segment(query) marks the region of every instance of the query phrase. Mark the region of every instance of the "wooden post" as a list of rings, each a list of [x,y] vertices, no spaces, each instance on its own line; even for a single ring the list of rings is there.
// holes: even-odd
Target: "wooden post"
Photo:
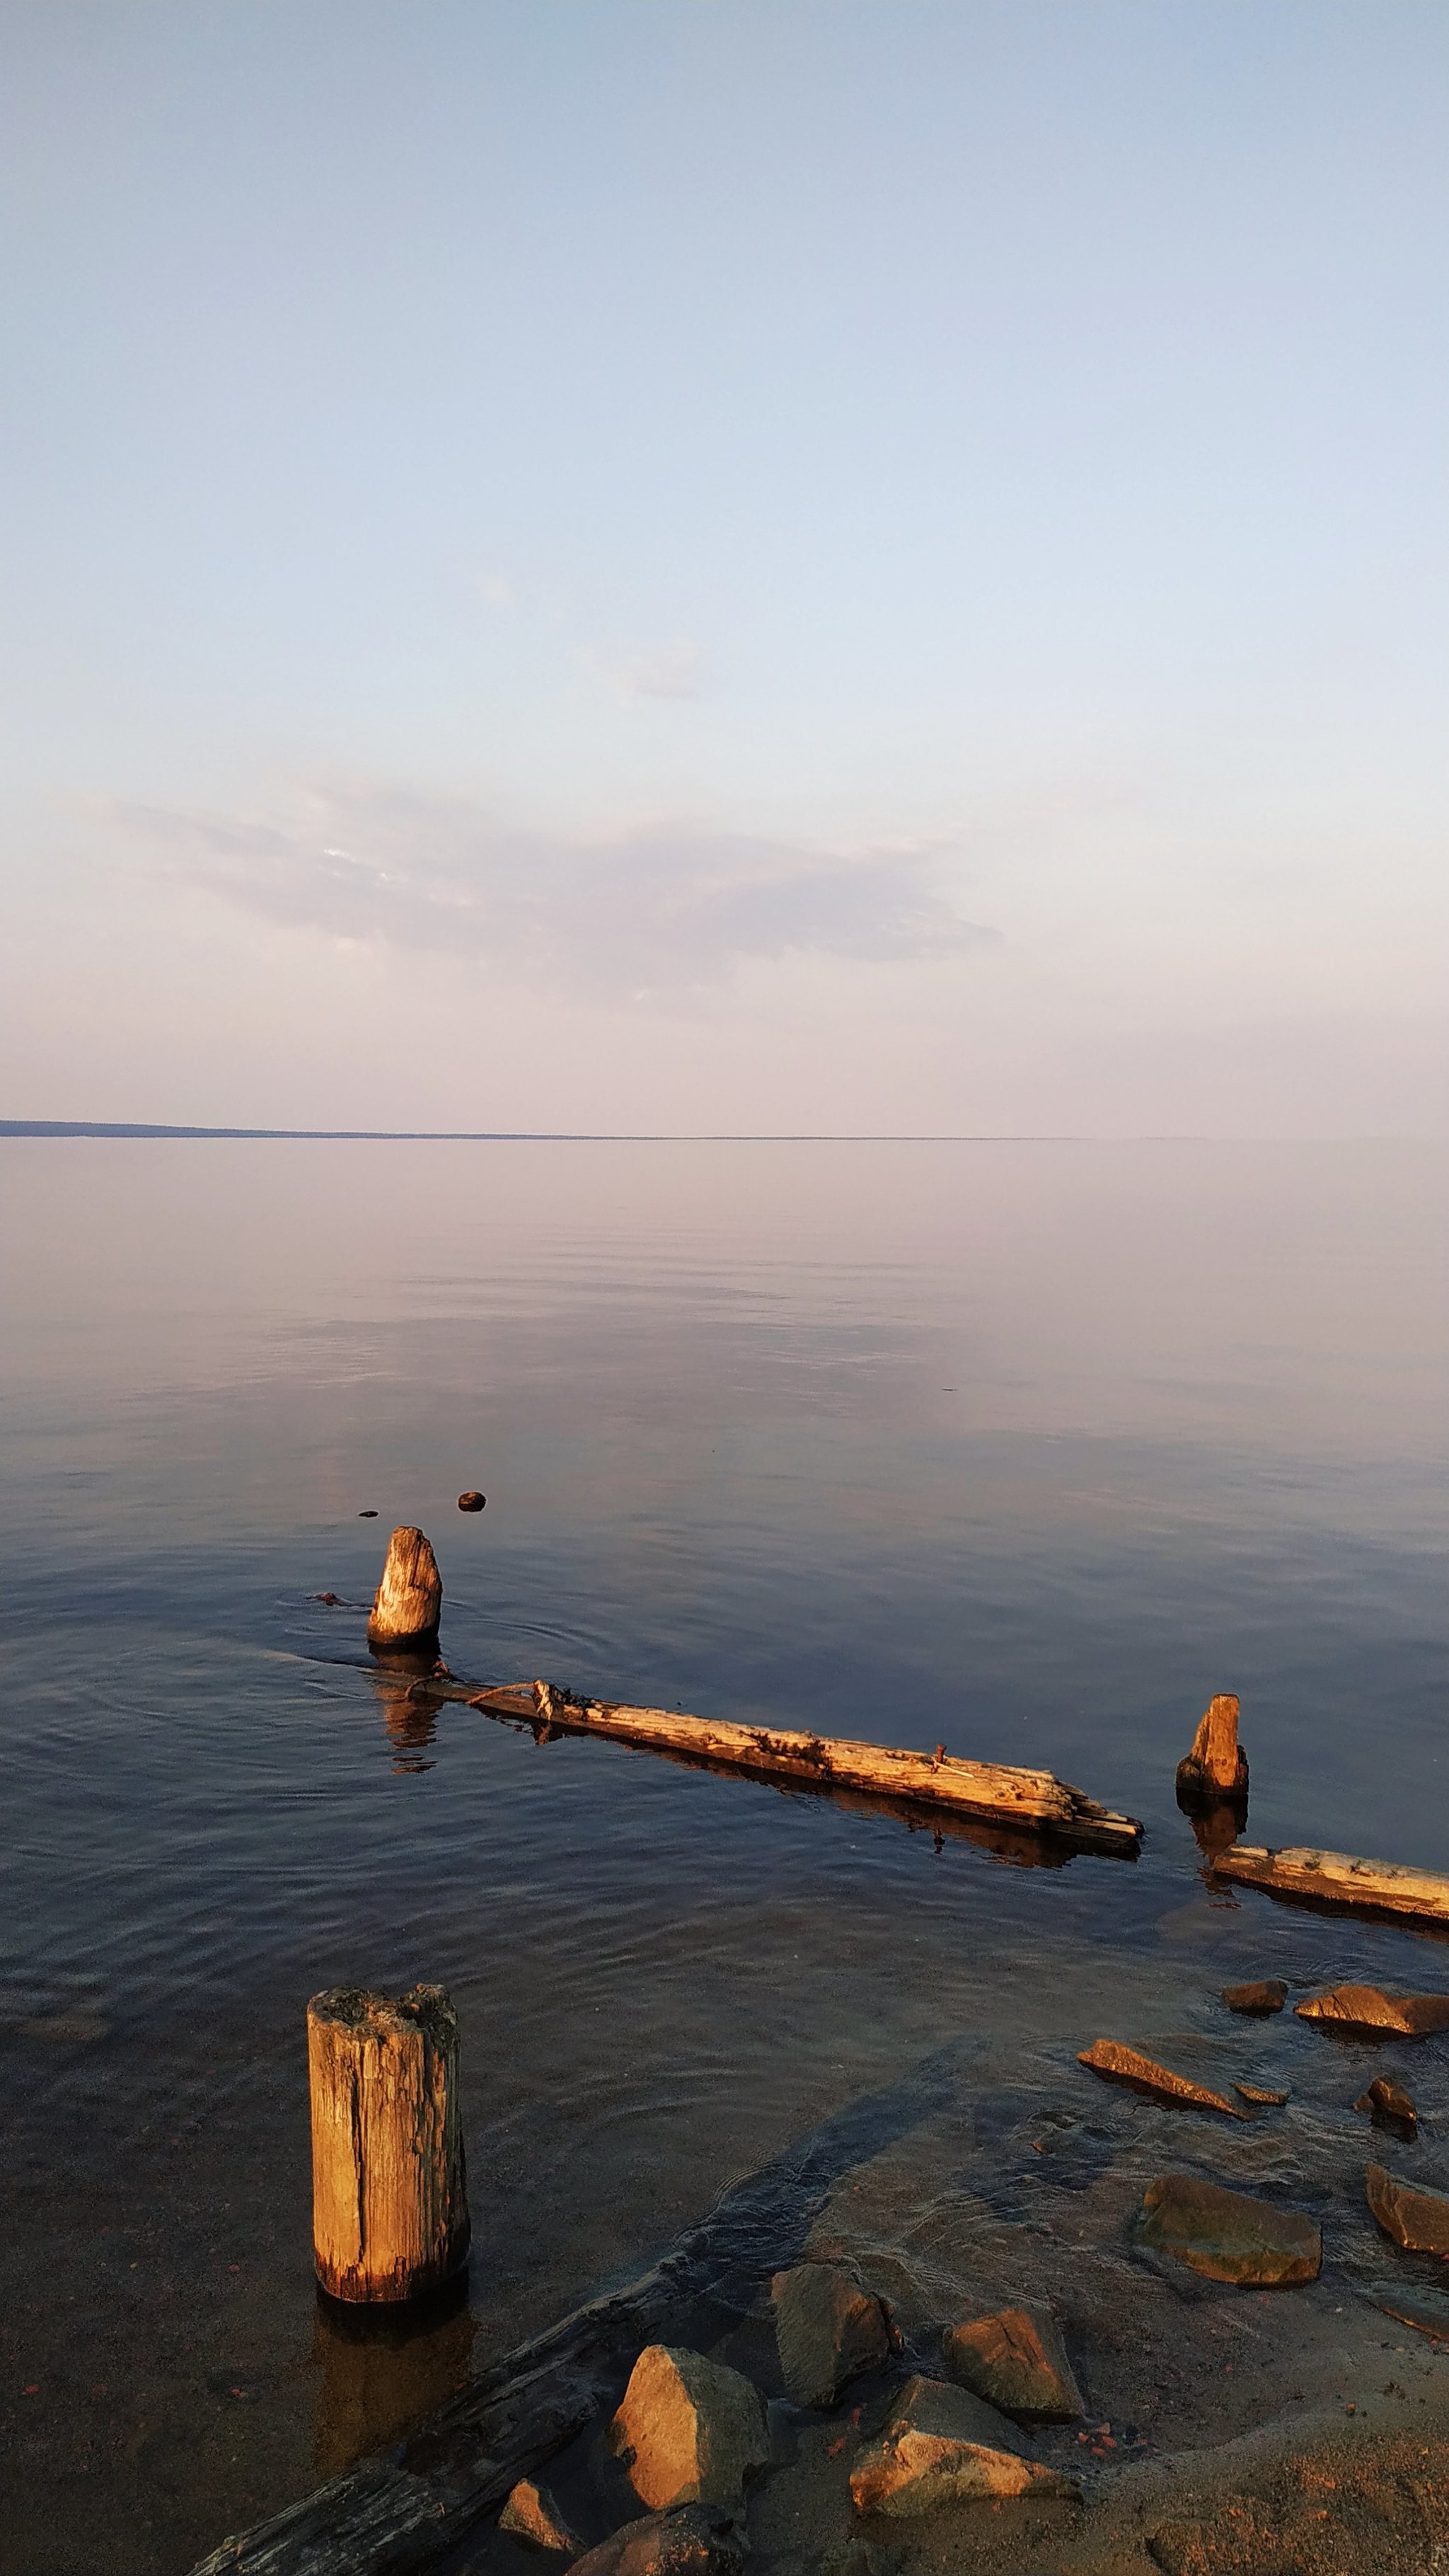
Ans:
[[[449,1998],[442,1987],[421,1984],[396,2000],[354,1989],[332,1989],[312,1998],[307,2008],[313,2163],[314,2242],[317,2279],[332,2296],[351,2303],[398,2303],[436,2286],[456,2273],[466,2260],[470,2233],[458,2084],[458,2026]]]
[[[1177,1765],[1176,1782],[1179,1796],[1189,1798],[1246,1798],[1249,1777],[1247,1760],[1238,1743],[1239,1700],[1235,1695],[1215,1695],[1200,1721],[1189,1754]]]
[[[404,1526],[394,1529],[367,1629],[368,1644],[377,1647],[436,1642],[440,1618],[442,1587],[434,1553],[425,1535],[416,1528]]]

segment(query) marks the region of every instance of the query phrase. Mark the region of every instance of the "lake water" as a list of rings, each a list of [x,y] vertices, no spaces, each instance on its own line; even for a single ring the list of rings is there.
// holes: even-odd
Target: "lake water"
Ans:
[[[1212,1692],[1241,1694],[1255,1840],[1316,1842],[1445,1867],[1445,1160],[1418,1145],[14,1142],[1,1146],[7,1260],[3,1752],[7,1898],[0,1916],[0,2041],[5,2053],[2,2557],[14,2576],[169,2571],[315,2482],[604,2281],[629,2275],[739,2177],[954,2034],[1096,2013],[1104,1966],[1173,1962],[1208,1902],[1172,1773]],[[453,1670],[1049,1767],[1148,1825],[1142,1858],[1013,1868],[966,1841],[580,1739],[540,1746],[464,1707],[404,1708],[366,1658],[365,1614],[394,1522],[428,1531],[446,1584],[442,1648]],[[395,2345],[351,2343],[311,2289],[304,2002],[314,1989],[446,1982],[461,2016],[475,2248],[466,2306]],[[1218,1927],[1250,1962],[1270,1911],[1256,1899]]]

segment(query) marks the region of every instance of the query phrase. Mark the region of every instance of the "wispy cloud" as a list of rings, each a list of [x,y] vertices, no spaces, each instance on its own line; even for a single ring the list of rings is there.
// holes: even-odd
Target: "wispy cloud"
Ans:
[[[615,680],[619,695],[627,701],[642,699],[694,699],[702,694],[706,677],[706,657],[702,646],[686,638],[679,638],[623,661],[616,669]]]
[[[521,830],[466,802],[417,793],[371,790],[312,798],[306,824],[285,826],[133,805],[117,810],[191,884],[271,920],[349,940],[473,955],[540,980],[637,990],[715,983],[742,962],[805,954],[880,963],[960,957],[996,939],[995,931],[962,918],[942,885],[943,853],[918,847],[847,851],[713,832],[692,824],[658,825],[584,843]]]

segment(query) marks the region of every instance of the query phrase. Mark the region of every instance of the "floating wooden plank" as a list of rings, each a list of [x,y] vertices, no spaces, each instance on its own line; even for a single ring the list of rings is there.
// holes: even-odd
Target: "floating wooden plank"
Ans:
[[[1271,1849],[1237,1845],[1213,1857],[1212,1875],[1261,1888],[1272,1895],[1449,1923],[1449,1875],[1307,1847]]]
[[[530,1686],[509,1685],[468,1694],[468,1704],[496,1715],[523,1719],[550,1733],[586,1733],[670,1754],[682,1754],[721,1769],[824,1789],[858,1789],[927,1810],[936,1809],[1071,1842],[1074,1846],[1135,1854],[1144,1830],[1139,1822],[1109,1809],[1046,1771],[975,1762],[950,1755],[939,1745],[933,1754],[578,1697],[543,1681]]]

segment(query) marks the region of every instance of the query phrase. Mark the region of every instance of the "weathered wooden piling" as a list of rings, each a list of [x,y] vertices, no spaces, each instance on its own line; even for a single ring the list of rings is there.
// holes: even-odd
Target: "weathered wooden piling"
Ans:
[[[314,1996],[307,2007],[313,2165],[314,2247],[317,2279],[332,2296],[350,2303],[396,2304],[449,2280],[466,2261],[470,2233],[459,2095],[457,2019],[444,1988],[422,1984],[396,1999],[345,1987]]]
[[[401,1526],[393,1530],[367,1630],[368,1644],[374,1647],[417,1645],[436,1640],[441,1613],[442,1585],[433,1550],[425,1535],[415,1527]]]
[[[1198,1725],[1190,1751],[1178,1765],[1175,1782],[1180,1797],[1201,1799],[1246,1798],[1249,1780],[1248,1762],[1238,1742],[1239,1700],[1235,1694],[1215,1694]]]

